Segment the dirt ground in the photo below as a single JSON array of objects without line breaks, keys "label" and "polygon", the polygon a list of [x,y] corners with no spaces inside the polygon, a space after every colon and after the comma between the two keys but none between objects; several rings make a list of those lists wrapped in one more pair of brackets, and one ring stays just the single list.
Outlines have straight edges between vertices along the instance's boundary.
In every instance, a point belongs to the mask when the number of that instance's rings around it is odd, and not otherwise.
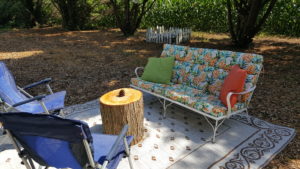
[{"label": "dirt ground", "polygon": [[[145,43],[145,31],[139,31],[134,37],[124,38],[120,32],[116,29],[92,31],[81,31],[69,32],[56,28],[45,28],[43,29],[17,30],[4,31],[0,32],[0,60],[5,62],[13,73],[16,79],[17,83],[21,86],[49,77],[53,78],[51,85],[55,91],[66,90],[67,92],[66,105],[83,103],[97,98],[106,92],[117,88],[129,86],[130,78],[134,76],[134,68],[138,66],[145,66],[148,57],[158,57],[162,50],[162,44]],[[252,99],[250,113],[252,115],[273,123],[286,126],[297,129],[298,133],[293,141],[264,168],[270,169],[300,169],[300,98],[300,38],[269,37],[265,36],[257,37],[254,42],[254,46],[247,50],[234,49],[230,44],[228,36],[224,34],[211,34],[198,32],[193,34],[191,43],[185,44],[193,47],[212,48],[256,53],[264,55],[264,71],[261,76],[255,93]],[[45,93],[45,89],[37,89],[31,92],[37,94]]]}]

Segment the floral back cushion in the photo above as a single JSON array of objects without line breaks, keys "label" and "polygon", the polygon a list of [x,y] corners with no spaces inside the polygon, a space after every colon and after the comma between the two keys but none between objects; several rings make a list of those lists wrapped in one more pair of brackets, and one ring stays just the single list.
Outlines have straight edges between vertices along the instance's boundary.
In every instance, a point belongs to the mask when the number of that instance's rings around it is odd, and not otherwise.
[{"label": "floral back cushion", "polygon": [[173,73],[172,77],[171,82],[177,84],[186,84],[188,80],[189,74],[190,73],[192,64],[190,62],[186,62],[178,61],[176,59],[173,69]]},{"label": "floral back cushion", "polygon": [[[177,84],[184,84],[199,90],[205,90],[208,94],[212,94],[218,97],[224,80],[230,71],[232,66],[237,64],[243,69],[247,71],[247,76],[244,89],[247,90],[251,88],[256,85],[260,72],[262,68],[263,58],[261,55],[246,53],[229,51],[223,50],[200,48],[192,48],[184,46],[165,44],[161,57],[175,56],[175,64],[173,68],[173,74],[171,82]],[[249,94],[239,98],[239,101],[246,101],[251,94]]]},{"label": "floral back cushion", "polygon": [[[219,73],[223,72],[222,74],[224,75],[229,72],[232,66],[234,65],[238,65],[243,69],[247,71],[247,76],[244,88],[244,90],[247,90],[251,88],[256,85],[258,78],[260,72],[262,68],[263,57],[261,55],[245,53],[220,50],[218,53],[218,60],[216,63],[215,69],[217,69]],[[213,75],[212,78],[208,87],[208,92],[217,96],[218,96],[224,80],[225,79],[227,75],[224,77],[225,76],[221,76]],[[245,101],[249,98],[250,94],[248,94],[241,97],[238,100],[243,102]],[[216,72],[213,73],[216,74]]]},{"label": "floral back cushion", "polygon": [[216,63],[218,59],[217,56],[218,50],[214,49],[198,48],[189,48],[187,52],[187,57],[192,59],[192,62],[195,64],[205,65],[209,67],[215,67],[215,63]]},{"label": "floral back cushion", "polygon": [[187,51],[189,47],[185,46],[174,45],[168,44],[164,44],[163,50],[161,54],[161,57],[167,57],[174,56],[175,58],[175,60],[180,61],[188,62],[192,59],[187,57]]}]

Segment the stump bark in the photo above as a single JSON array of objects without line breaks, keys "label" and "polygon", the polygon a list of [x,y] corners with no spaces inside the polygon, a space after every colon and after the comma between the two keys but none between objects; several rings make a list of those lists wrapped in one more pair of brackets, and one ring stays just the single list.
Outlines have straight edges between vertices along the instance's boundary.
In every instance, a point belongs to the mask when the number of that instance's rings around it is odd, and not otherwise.
[{"label": "stump bark", "polygon": [[107,134],[111,134],[118,135],[121,131],[124,125],[126,124],[130,125],[128,130],[127,135],[131,135],[134,136],[133,145],[137,143],[142,140],[143,136],[143,131],[144,125],[143,127],[144,114],[143,99],[142,92],[134,89],[128,88],[124,88],[120,89],[114,90],[103,95],[100,99],[100,109],[102,118],[104,133]]}]

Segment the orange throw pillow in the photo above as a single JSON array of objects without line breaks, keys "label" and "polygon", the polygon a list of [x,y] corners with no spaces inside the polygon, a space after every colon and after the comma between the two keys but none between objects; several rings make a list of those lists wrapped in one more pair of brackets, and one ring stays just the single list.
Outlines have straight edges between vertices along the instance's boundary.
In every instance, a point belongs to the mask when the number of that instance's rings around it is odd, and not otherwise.
[{"label": "orange throw pillow", "polygon": [[[228,93],[231,92],[242,92],[243,90],[247,74],[247,71],[242,69],[237,65],[234,65],[231,69],[231,70],[225,79],[221,89],[220,95],[220,99],[222,103],[228,107],[226,99]],[[236,103],[238,98],[238,96],[236,95],[232,95],[230,99],[230,102],[232,108]]]}]

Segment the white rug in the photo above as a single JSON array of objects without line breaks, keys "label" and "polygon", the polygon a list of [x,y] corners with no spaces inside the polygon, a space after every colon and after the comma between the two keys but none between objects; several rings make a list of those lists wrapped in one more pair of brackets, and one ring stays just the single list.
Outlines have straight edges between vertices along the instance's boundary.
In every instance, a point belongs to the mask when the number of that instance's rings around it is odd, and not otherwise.
[{"label": "white rug", "polygon": [[[131,147],[132,157],[134,163],[135,169],[163,169],[168,168],[177,169],[181,168],[198,169],[204,168],[221,169],[242,168],[255,169],[260,168],[267,164],[272,158],[286,146],[296,133],[293,129],[288,128],[271,124],[253,117],[247,117],[243,115],[238,115],[226,121],[219,130],[215,145],[210,142],[212,131],[209,125],[202,116],[178,106],[170,106],[166,119],[161,116],[161,106],[157,99],[149,95],[144,96],[145,105],[144,110],[145,118],[144,122],[145,126],[145,137],[143,141]],[[77,119],[85,121],[89,124],[92,132],[101,133],[102,129],[101,120],[101,116],[99,110],[99,105],[97,101],[93,101],[85,104],[72,106],[65,109],[64,113],[67,118]],[[20,161],[13,149],[0,152],[0,168],[18,168],[23,167],[16,161]],[[0,136],[0,151],[6,149],[10,148],[10,144],[5,144],[6,140]],[[123,169],[129,168],[127,160],[122,160],[118,168]]]}]

